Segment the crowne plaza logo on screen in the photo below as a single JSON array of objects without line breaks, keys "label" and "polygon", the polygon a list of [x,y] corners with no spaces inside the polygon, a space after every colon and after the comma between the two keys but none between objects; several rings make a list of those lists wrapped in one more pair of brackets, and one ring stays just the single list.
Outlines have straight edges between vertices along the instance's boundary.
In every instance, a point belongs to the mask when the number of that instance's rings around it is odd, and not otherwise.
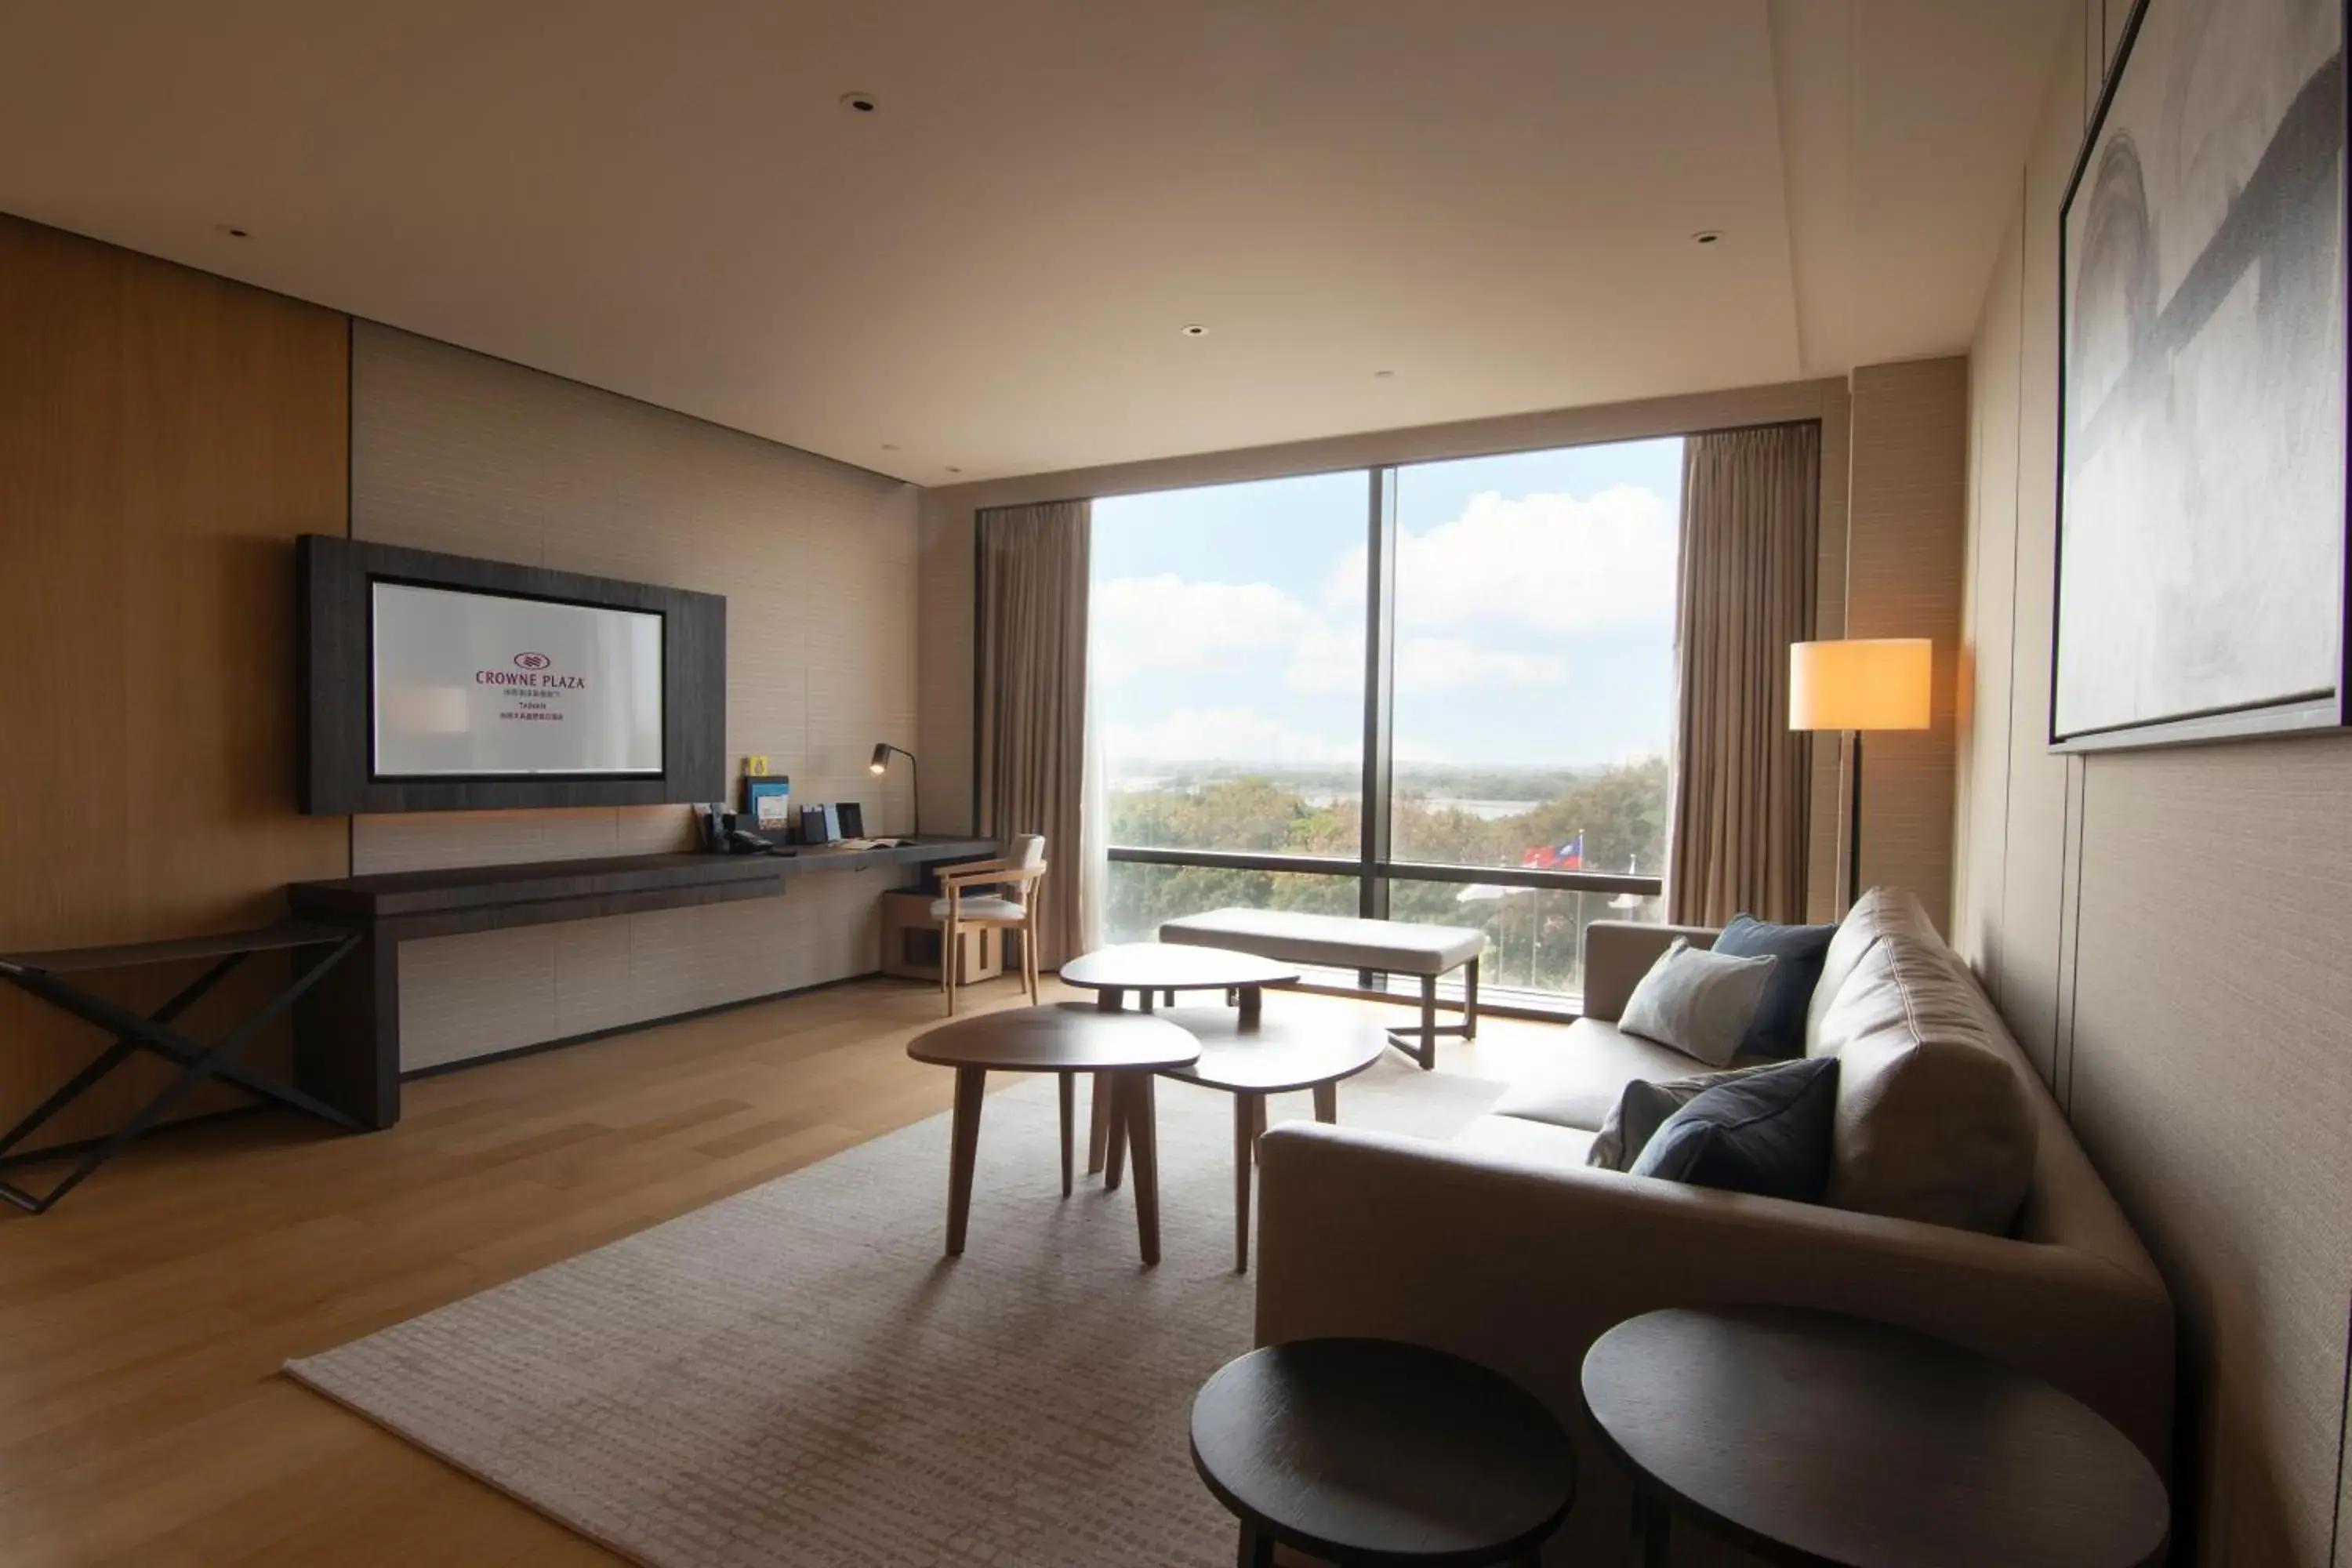
[{"label": "crowne plaza logo on screen", "polygon": [[585,690],[588,683],[583,676],[552,673],[553,659],[546,654],[534,651],[522,651],[511,657],[516,670],[478,669],[474,678],[478,685],[514,688],[542,691],[560,690]]}]

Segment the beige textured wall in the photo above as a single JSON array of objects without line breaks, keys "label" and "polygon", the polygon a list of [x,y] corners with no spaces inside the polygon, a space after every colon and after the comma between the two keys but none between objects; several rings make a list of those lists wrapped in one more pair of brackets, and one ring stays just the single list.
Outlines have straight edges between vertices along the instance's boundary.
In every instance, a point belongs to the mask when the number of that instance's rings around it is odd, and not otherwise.
[{"label": "beige textured wall", "polygon": [[2168,1275],[2182,1318],[2184,1405],[2177,1494],[2184,1562],[2242,1568],[2352,1566],[2352,1541],[2344,1541],[2347,1336],[2352,1289],[2352,973],[2342,958],[2352,891],[2352,742],[2338,736],[2066,758],[2046,749],[2055,496],[2057,222],[2066,178],[2126,13],[2121,0],[2085,0],[2060,52],[2032,158],[2020,173],[2016,215],[1990,282],[1972,355],[1965,657],[1973,677],[1963,715],[1955,940],[1981,973]]},{"label": "beige textured wall", "polygon": [[1915,891],[1939,928],[1949,930],[1956,752],[1955,707],[1964,565],[1967,487],[1968,361],[1955,357],[1857,368],[1852,378],[1852,462],[1845,635],[1856,637],[1930,637],[1937,652],[1932,728],[1925,731],[1871,733],[1864,742],[1861,886],[1897,886]]},{"label": "beige textured wall", "polygon": [[[762,752],[793,779],[795,800],[859,799],[876,829],[903,830],[911,801],[903,771],[877,782],[865,765],[876,740],[914,743],[917,490],[895,480],[463,350],[362,321],[353,336],[352,514],[355,537],[718,593],[728,596],[730,756]],[[877,899],[887,872],[803,877],[783,898],[412,942],[403,953],[404,1067],[414,1068],[860,973],[877,966]],[[361,872],[636,852],[685,846],[689,807],[429,815],[352,818],[353,865]]]},{"label": "beige textured wall", "polygon": [[[1843,614],[1848,468],[1848,395],[1843,381],[1816,381],[1456,423],[994,481],[923,492],[919,552],[921,723],[926,823],[951,829],[970,826],[972,808],[973,518],[979,509],[1050,500],[1103,496],[1338,469],[1662,436],[1741,425],[1817,418],[1823,424],[1822,635],[1835,636]],[[1832,918],[1838,805],[1836,752],[1826,738],[1816,751],[1813,850],[1809,898],[1819,918]]]}]

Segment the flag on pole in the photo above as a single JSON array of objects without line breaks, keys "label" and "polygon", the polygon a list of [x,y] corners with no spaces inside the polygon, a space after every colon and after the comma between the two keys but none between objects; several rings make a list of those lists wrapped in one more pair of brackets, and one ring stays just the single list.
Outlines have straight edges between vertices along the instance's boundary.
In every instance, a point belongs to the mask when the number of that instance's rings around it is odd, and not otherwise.
[{"label": "flag on pole", "polygon": [[1583,870],[1584,833],[1580,830],[1572,839],[1558,847],[1551,868],[1562,870]]}]

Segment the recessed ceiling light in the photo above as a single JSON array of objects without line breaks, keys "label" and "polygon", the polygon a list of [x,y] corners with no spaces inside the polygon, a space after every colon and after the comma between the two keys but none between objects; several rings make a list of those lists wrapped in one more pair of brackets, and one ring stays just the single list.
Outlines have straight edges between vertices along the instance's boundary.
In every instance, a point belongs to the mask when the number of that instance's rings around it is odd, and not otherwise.
[{"label": "recessed ceiling light", "polygon": [[850,91],[842,95],[838,102],[845,111],[859,115],[871,115],[878,110],[878,100],[872,93],[861,91]]},{"label": "recessed ceiling light", "polygon": [[947,473],[959,475],[963,471],[960,467],[952,466],[948,466],[945,470]]},{"label": "recessed ceiling light", "polygon": [[228,237],[242,239],[249,237],[249,231],[244,227],[227,224],[216,225],[216,231]]},{"label": "recessed ceiling light", "polygon": [[880,449],[887,452],[894,452],[899,450],[898,444],[886,442],[881,444]]},{"label": "recessed ceiling light", "polygon": [[1191,338],[1200,338],[1208,334],[1209,330],[1205,325],[1195,323],[1183,326],[1181,330],[1181,335]]},{"label": "recessed ceiling light", "polygon": [[1385,380],[1393,378],[1396,374],[1393,370],[1382,369],[1373,373],[1374,378]]},{"label": "recessed ceiling light", "polygon": [[1723,231],[1713,229],[1704,229],[1692,234],[1691,238],[1694,243],[1703,246],[1711,246],[1720,243],[1725,237]]}]

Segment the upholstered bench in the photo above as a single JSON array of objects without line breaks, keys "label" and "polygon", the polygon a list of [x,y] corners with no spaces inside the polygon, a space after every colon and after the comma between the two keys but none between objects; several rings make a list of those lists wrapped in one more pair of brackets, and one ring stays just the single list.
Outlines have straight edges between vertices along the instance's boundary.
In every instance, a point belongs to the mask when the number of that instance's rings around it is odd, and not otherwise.
[{"label": "upholstered bench", "polygon": [[[1161,942],[1228,949],[1296,963],[1415,975],[1421,982],[1421,1021],[1418,1027],[1391,1031],[1391,1041],[1429,1070],[1435,1067],[1435,1042],[1440,1035],[1475,1037],[1480,955],[1486,939],[1481,930],[1297,912],[1233,907],[1169,921],[1159,928]],[[1441,1026],[1437,1021],[1436,980],[1457,967],[1465,970],[1462,1022]]]}]

